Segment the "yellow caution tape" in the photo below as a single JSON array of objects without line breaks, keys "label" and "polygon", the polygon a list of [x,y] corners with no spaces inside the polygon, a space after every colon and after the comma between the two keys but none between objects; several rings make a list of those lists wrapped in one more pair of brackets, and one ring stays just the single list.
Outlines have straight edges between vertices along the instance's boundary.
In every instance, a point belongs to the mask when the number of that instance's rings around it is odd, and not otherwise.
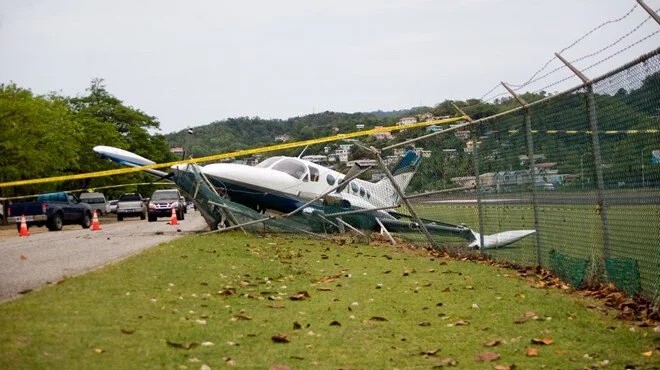
[{"label": "yellow caution tape", "polygon": [[379,133],[396,131],[400,130],[420,128],[433,125],[448,124],[454,122],[468,120],[469,116],[461,116],[459,117],[429,121],[407,125],[386,126],[344,134],[339,134],[327,137],[274,145],[251,149],[244,150],[179,161],[137,167],[125,168],[72,175],[67,175],[36,179],[15,181],[10,182],[0,183],[0,188],[6,187],[39,184],[43,183],[67,181],[124,174],[142,171],[148,169],[159,169],[184,164],[189,164],[216,161],[232,158],[301,147],[371,135]]}]

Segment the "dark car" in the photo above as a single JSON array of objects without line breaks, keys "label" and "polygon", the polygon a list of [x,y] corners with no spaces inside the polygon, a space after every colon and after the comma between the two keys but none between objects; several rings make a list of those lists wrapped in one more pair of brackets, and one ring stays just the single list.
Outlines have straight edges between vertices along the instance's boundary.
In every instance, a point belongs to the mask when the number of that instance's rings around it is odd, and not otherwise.
[{"label": "dark car", "polygon": [[178,189],[163,189],[161,190],[156,190],[152,195],[148,204],[148,221],[152,222],[156,221],[158,217],[171,217],[172,213],[172,209],[174,209],[178,220],[184,220],[185,214],[185,204],[181,201],[182,197]]},{"label": "dark car", "polygon": [[63,225],[79,224],[84,228],[88,228],[91,226],[92,214],[92,209],[89,204],[81,202],[72,194],[61,192],[38,195],[34,201],[16,203],[9,206],[7,210],[7,217],[10,222],[15,222],[19,231],[22,220],[25,220],[27,226],[47,226],[50,231],[57,231],[61,230]]}]

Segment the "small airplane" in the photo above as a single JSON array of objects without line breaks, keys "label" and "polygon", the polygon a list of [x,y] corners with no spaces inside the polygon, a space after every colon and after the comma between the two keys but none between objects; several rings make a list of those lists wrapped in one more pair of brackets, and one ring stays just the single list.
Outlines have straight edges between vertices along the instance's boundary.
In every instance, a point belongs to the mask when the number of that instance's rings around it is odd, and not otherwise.
[{"label": "small airplane", "polygon": [[[232,201],[262,213],[287,214],[301,210],[305,216],[330,222],[329,218],[340,216],[342,221],[357,229],[393,232],[411,231],[419,228],[419,224],[405,219],[411,217],[394,211],[401,203],[401,197],[389,179],[385,178],[377,182],[370,182],[351,176],[352,170],[346,175],[318,164],[295,157],[277,156],[269,158],[254,166],[232,163],[216,163],[197,167],[219,194]],[[506,246],[534,233],[536,230],[514,230],[483,236],[464,225],[455,225],[432,220],[422,219],[425,227],[431,234],[458,236],[470,242],[468,248],[496,248]],[[394,182],[403,191],[411,181],[421,160],[420,156],[413,151],[407,151],[391,171]],[[135,167],[155,164],[155,162],[123,149],[106,146],[97,146],[92,149],[105,158],[124,166]],[[146,173],[163,178],[170,178],[179,186],[177,173],[187,170],[187,165],[175,165],[171,173],[145,168]]]}]

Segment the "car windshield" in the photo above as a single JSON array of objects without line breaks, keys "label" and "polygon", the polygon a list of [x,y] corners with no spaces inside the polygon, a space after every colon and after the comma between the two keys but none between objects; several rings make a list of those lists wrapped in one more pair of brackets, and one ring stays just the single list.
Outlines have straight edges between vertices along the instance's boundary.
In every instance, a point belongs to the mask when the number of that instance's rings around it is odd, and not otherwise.
[{"label": "car windshield", "polygon": [[106,203],[104,202],[106,201],[102,198],[81,198],[80,200],[83,202],[90,204]]},{"label": "car windshield", "polygon": [[157,191],[152,194],[151,199],[152,201],[165,200],[178,200],[179,198],[178,194],[174,191]]},{"label": "car windshield", "polygon": [[119,199],[119,201],[141,201],[141,199],[139,195],[133,194],[124,194],[126,195],[122,195]]}]

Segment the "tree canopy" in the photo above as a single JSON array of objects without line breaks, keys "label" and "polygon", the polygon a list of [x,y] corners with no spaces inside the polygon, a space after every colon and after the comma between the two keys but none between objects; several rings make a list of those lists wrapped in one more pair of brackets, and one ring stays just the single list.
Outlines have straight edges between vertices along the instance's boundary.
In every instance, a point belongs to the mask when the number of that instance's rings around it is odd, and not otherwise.
[{"label": "tree canopy", "polygon": [[[40,96],[13,83],[0,85],[0,151],[6,155],[0,156],[0,182],[5,182],[103,170],[116,167],[97,158],[91,148],[97,145],[110,145],[126,149],[158,161],[167,161],[173,159],[163,135],[153,134],[148,131],[159,129],[159,123],[155,118],[125,104],[107,91],[101,79],[94,79],[84,95],[72,98],[52,94]],[[125,181],[142,180],[142,174],[131,174],[112,179],[106,178],[97,178],[64,184],[48,184],[18,187],[14,189],[2,188],[2,196],[49,191],[63,188],[70,189],[105,185]]]}]

